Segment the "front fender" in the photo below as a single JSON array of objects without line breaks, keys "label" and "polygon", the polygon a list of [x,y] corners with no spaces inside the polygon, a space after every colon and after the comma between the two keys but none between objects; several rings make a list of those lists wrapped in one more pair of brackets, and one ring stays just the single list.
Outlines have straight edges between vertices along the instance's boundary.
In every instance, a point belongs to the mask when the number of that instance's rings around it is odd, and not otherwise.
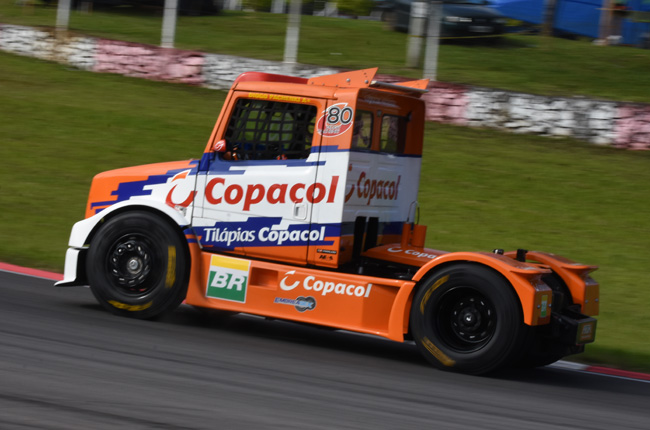
[{"label": "front fender", "polygon": [[86,284],[85,273],[85,254],[89,246],[90,241],[93,234],[98,228],[102,220],[115,214],[130,210],[149,210],[163,215],[183,229],[191,224],[184,215],[179,211],[165,204],[151,200],[146,200],[132,199],[111,206],[103,210],[95,215],[78,222],[73,225],[68,244],[69,247],[66,253],[64,272],[64,279],[54,285],[59,286],[77,286]]},{"label": "front fender", "polygon": [[151,200],[146,200],[132,199],[111,206],[103,210],[95,215],[74,224],[69,241],[69,247],[83,248],[87,246],[88,239],[95,230],[100,222],[114,213],[126,210],[136,210],[139,208],[149,209],[164,214],[172,221],[182,228],[191,224],[182,213],[165,204]]}]

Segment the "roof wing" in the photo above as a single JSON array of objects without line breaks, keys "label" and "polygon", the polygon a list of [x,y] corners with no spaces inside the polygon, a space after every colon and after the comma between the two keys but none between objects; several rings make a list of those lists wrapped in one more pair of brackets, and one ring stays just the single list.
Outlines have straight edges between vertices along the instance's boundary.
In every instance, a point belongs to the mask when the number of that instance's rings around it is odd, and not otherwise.
[{"label": "roof wing", "polygon": [[430,79],[422,79],[418,80],[401,82],[397,82],[394,84],[401,86],[426,90],[430,81]]},{"label": "roof wing", "polygon": [[394,83],[388,83],[376,81],[372,81],[370,85],[371,87],[395,91],[412,95],[419,96],[429,91],[426,88],[429,82],[428,78],[423,80]]},{"label": "roof wing", "polygon": [[337,87],[364,88],[369,86],[378,70],[378,68],[370,68],[361,70],[340,73],[311,78],[307,81],[309,85],[319,85]]}]

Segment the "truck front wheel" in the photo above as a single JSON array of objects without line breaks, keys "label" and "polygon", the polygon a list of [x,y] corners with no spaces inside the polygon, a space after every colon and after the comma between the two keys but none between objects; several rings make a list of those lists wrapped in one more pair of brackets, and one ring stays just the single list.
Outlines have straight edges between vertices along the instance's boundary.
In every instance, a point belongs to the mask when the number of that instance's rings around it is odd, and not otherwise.
[{"label": "truck front wheel", "polygon": [[189,273],[189,259],[183,239],[168,222],[151,213],[139,211],[122,213],[106,221],[100,228],[91,243],[87,259],[87,272],[91,291],[101,305],[114,314],[144,319],[150,318],[175,309],[185,297]]},{"label": "truck front wheel", "polygon": [[425,281],[414,297],[411,313],[411,328],[414,339],[423,355],[435,366],[439,368],[473,374],[486,373],[504,366],[514,358],[523,342],[525,332],[523,323],[521,307],[513,289],[505,279],[488,268],[472,264],[457,264],[443,269]]}]

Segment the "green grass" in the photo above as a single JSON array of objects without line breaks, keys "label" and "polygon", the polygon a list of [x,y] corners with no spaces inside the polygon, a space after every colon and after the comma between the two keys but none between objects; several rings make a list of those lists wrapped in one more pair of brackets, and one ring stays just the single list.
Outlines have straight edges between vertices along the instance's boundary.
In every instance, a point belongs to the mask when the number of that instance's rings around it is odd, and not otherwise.
[{"label": "green grass", "polygon": [[[426,145],[420,193],[422,222],[428,225],[427,246],[452,251],[526,248],[554,252],[585,263],[601,265],[594,276],[601,284],[601,308],[597,342],[578,358],[650,372],[650,345],[645,336],[650,330],[647,308],[650,292],[647,286],[647,257],[650,253],[650,168],[650,153],[623,151],[588,145],[577,141],[508,134],[490,130],[428,124],[426,132]],[[107,169],[156,162],[200,157],[224,98],[224,93],[205,89],[69,70],[61,65],[0,53],[0,207],[0,261],[62,272],[65,249],[72,224],[83,217],[91,176]]]},{"label": "green grass", "polygon": [[[650,65],[650,51],[627,47],[598,47],[585,40],[577,41],[522,35],[509,35],[498,44],[480,43],[467,44],[451,43],[441,45],[437,78],[441,81],[468,84],[544,95],[567,96],[574,94],[619,101],[650,102],[650,92],[646,91],[648,69]],[[419,78],[422,70],[405,68],[407,38],[406,34],[390,31],[382,22],[303,16],[298,60],[302,63],[355,69],[379,66],[381,72]],[[221,16],[205,17],[179,17],[176,33],[176,44],[178,48],[282,61],[287,20],[286,15],[246,12],[224,12]],[[161,27],[160,9],[116,9],[110,10],[96,10],[91,13],[72,12],[69,29],[74,33],[158,45],[160,41]],[[55,20],[56,8],[40,6],[17,6],[13,0],[0,0],[0,23],[53,27]]]},{"label": "green grass", "polygon": [[89,185],[94,174],[109,169],[143,163],[200,157],[223,99],[223,93],[204,89],[124,78],[113,75],[96,76],[90,73],[67,70],[62,66],[0,53],[0,102],[2,117],[0,124],[0,202],[8,209],[0,212],[0,260],[61,270],[61,247],[67,242],[68,228],[75,219],[83,218]]}]

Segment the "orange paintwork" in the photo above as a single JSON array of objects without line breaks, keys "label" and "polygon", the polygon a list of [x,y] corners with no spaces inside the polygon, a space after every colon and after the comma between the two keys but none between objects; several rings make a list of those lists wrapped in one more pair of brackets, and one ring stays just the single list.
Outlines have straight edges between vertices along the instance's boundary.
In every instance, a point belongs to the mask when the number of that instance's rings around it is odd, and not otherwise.
[{"label": "orange paintwork", "polygon": [[193,159],[184,161],[168,162],[132,167],[128,167],[99,173],[93,179],[90,190],[85,215],[85,219],[108,207],[118,202],[117,190],[120,184],[139,181],[147,181],[151,176],[164,174],[170,171],[188,169],[192,168]]},{"label": "orange paintwork", "polygon": [[[408,312],[405,305],[415,284],[413,281],[397,280],[303,268],[282,264],[231,257],[235,261],[250,264],[248,289],[245,303],[213,299],[205,296],[209,280],[207,271],[215,254],[202,252],[196,246],[191,254],[200,269],[193,267],[190,284],[185,302],[190,305],[263,315],[269,317],[305,322],[387,337],[394,340],[403,341],[404,329],[404,317]],[[314,309],[298,313],[293,306],[278,306],[276,299],[295,299],[301,296],[312,296],[316,302]],[[309,287],[309,277],[313,278],[312,284],[320,282],[338,285],[339,289],[352,294],[306,290],[302,285],[306,281]],[[283,279],[292,284],[298,282],[300,285],[289,291],[283,291],[281,284]],[[365,292],[363,296],[354,295],[356,290]]]},{"label": "orange paintwork", "polygon": [[429,81],[428,79],[423,79],[419,80],[402,82],[397,83],[397,85],[412,88],[424,90],[428,87]]},{"label": "orange paintwork", "polygon": [[[521,300],[524,322],[529,325],[539,325],[549,323],[550,311],[545,317],[541,316],[542,302],[552,305],[552,291],[538,279],[545,273],[549,273],[547,269],[525,269],[531,267],[500,256],[487,253],[448,253],[424,248],[416,249],[421,253],[440,255],[433,260],[423,257],[417,257],[421,263],[428,260],[412,280],[396,280],[313,269],[269,262],[232,257],[250,264],[248,294],[244,303],[229,302],[206,297],[210,261],[215,255],[193,247],[192,252],[194,264],[186,301],[190,305],[263,315],[270,317],[306,322],[385,337],[401,342],[408,331],[408,317],[410,313],[410,305],[416,283],[437,266],[447,263],[472,261],[492,267],[509,280]],[[310,276],[316,281],[330,282],[354,291],[351,285],[360,290],[371,283],[371,288],[367,297],[352,296],[331,292],[324,295],[320,292],[308,291],[298,287],[290,292],[281,290],[281,281],[287,276],[291,283],[302,282]],[[311,295],[317,303],[313,310],[299,312],[292,306],[278,306],[276,299],[294,299]],[[383,253],[385,258],[391,245],[381,247],[385,251],[369,252],[363,255],[377,257]]]},{"label": "orange paintwork", "polygon": [[[567,285],[575,303],[580,305],[582,313],[589,316],[594,316],[599,314],[599,284],[588,275],[599,267],[598,266],[581,264],[560,256],[549,253],[534,251],[529,251],[526,256],[528,261],[545,265],[549,267],[561,277]],[[516,251],[511,251],[504,254],[513,258],[516,256]]]},{"label": "orange paintwork", "polygon": [[361,88],[369,86],[378,70],[378,68],[371,68],[367,69],[340,73],[333,75],[329,75],[310,78],[308,81],[308,85],[331,87],[339,87],[343,88],[347,87],[352,88]]},{"label": "orange paintwork", "polygon": [[[406,116],[410,115],[410,121],[413,125],[408,128],[405,138],[406,146],[404,149],[404,154],[413,155],[422,155],[422,149],[423,135],[425,119],[424,114],[425,110],[423,101],[414,97],[410,94],[407,96],[403,93],[382,90],[379,94],[375,88],[368,88],[359,90],[356,106],[357,110],[365,110],[372,111],[378,108],[384,113],[400,116]],[[374,126],[374,134],[379,136],[381,129],[381,124],[377,120]],[[350,139],[346,139],[341,145],[341,149],[350,149]],[[379,150],[378,146],[379,142],[374,142],[371,149],[375,150]]]},{"label": "orange paintwork", "polygon": [[426,248],[415,247],[408,245],[404,247],[400,244],[395,243],[376,247],[364,252],[362,255],[369,258],[373,258],[379,260],[394,262],[396,263],[421,267],[435,258],[448,253],[449,252]]}]

